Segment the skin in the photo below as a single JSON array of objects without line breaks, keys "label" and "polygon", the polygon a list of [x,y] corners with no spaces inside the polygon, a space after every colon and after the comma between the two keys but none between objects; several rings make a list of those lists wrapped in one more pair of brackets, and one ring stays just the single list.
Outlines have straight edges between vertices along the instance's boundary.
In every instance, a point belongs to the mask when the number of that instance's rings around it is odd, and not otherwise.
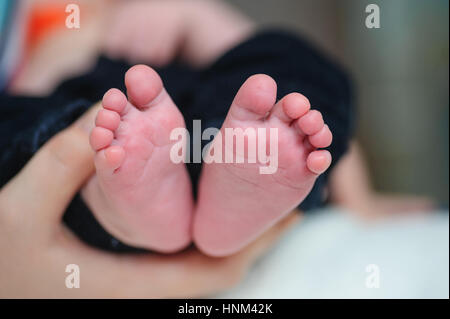
[{"label": "skin", "polygon": [[176,128],[185,127],[184,118],[164,88],[161,78],[155,71],[145,65],[137,65],[128,70],[125,76],[128,99],[119,89],[110,89],[105,95],[102,101],[103,108],[96,117],[95,127],[92,131],[90,137],[91,146],[96,153],[95,160],[96,174],[84,188],[82,193],[87,204],[96,217],[107,231],[129,245],[140,247],[159,252],[170,253],[182,250],[191,243],[191,222],[194,205],[190,179],[184,163],[175,163],[171,161],[170,153],[175,141],[169,140],[170,132]]},{"label": "skin", "polygon": [[[207,257],[195,250],[190,250],[170,256],[152,255],[117,255],[91,248],[79,241],[61,222],[64,210],[75,194],[92,174],[94,169],[93,154],[88,142],[88,134],[99,107],[95,107],[68,129],[58,134],[42,147],[17,176],[0,190],[0,250],[2,257],[0,261],[0,298],[137,298],[190,297],[203,296],[226,289],[239,282],[251,264],[269,248],[284,231],[298,220],[298,215],[291,215],[267,232],[256,242],[243,251],[227,258],[216,259]],[[66,265],[76,263],[80,268],[80,289],[65,288]]]},{"label": "skin", "polygon": [[[128,97],[133,105],[134,117],[123,116],[122,110],[127,98],[119,92],[110,90],[105,95],[103,104],[106,109],[97,116],[97,126],[91,136],[91,144],[98,153],[96,162],[98,186],[89,183],[83,194],[86,201],[100,222],[109,232],[130,245],[148,248],[162,252],[172,252],[185,246],[189,241],[186,230],[191,223],[192,207],[187,198],[190,194],[186,180],[182,175],[182,167],[171,165],[165,161],[168,157],[167,147],[154,147],[151,153],[148,147],[152,145],[166,146],[164,135],[168,136],[173,123],[178,122],[178,127],[185,127],[178,119],[179,111],[169,105],[159,107],[161,103],[152,102],[152,107],[143,107],[149,100],[137,101],[137,91],[143,91],[141,83],[148,83],[148,93],[161,86],[159,79],[143,66],[136,65],[127,72],[126,80]],[[244,84],[235,100],[246,100],[245,104],[249,109],[233,106],[227,121],[229,127],[258,127],[263,126],[280,128],[282,161],[281,166],[289,168],[284,175],[290,175],[288,182],[282,173],[262,179],[259,174],[248,173],[249,184],[232,178],[236,175],[228,173],[235,168],[220,164],[217,170],[205,167],[200,188],[200,195],[193,225],[195,242],[205,254],[223,256],[237,252],[297,206],[309,192],[317,175],[324,173],[332,158],[328,152],[315,149],[330,146],[332,135],[318,111],[309,112],[309,101],[298,93],[292,93],[274,106],[276,86],[274,81],[260,74]],[[109,18],[112,22],[105,38],[105,49],[109,56],[127,58],[130,62],[149,61],[151,65],[162,66],[178,57],[194,66],[206,66],[225,51],[246,37],[253,29],[249,20],[219,1],[187,0],[177,0],[165,1],[117,2],[110,12]],[[273,108],[272,121],[265,121],[239,117],[236,113],[253,114],[259,106],[265,106],[262,115]],[[171,205],[178,205],[178,216],[172,216],[160,211],[159,207],[163,207],[169,191]],[[149,73],[133,86],[127,76]],[[244,218],[234,218],[240,222],[226,223],[231,213],[237,216],[249,216],[246,223]],[[175,185],[167,186],[171,181],[165,172],[181,175],[175,179]],[[269,92],[259,94],[259,86],[268,86]],[[260,183],[265,185],[265,192],[253,186]],[[124,127],[145,129],[125,132]],[[308,141],[307,146],[296,142],[300,138]],[[112,116],[111,110],[118,112],[122,119]],[[150,185],[158,185],[160,191],[152,190]],[[163,119],[167,123],[161,127],[157,121]],[[173,189],[177,189],[177,197],[172,197]],[[298,119],[298,125],[289,125]],[[252,196],[246,197],[246,192],[251,192]],[[158,127],[158,134],[151,133]],[[121,99],[124,103],[112,103]],[[302,133],[296,134],[297,127]],[[139,140],[143,136],[147,136],[145,140]],[[178,230],[170,232],[174,227]]]},{"label": "skin", "polygon": [[186,247],[191,241],[191,225],[193,224],[195,244],[205,253],[215,256],[223,256],[235,253],[248,244],[298,205],[310,191],[317,176],[327,169],[331,161],[330,152],[319,149],[329,146],[332,140],[332,135],[318,110],[310,110],[309,101],[300,93],[291,93],[275,104],[276,94],[276,82],[267,75],[254,75],[243,84],[230,108],[224,127],[235,128],[276,128],[279,132],[278,150],[279,170],[272,175],[261,175],[258,171],[259,163],[237,164],[220,163],[215,165],[204,163],[194,221],[192,221],[193,205],[191,186],[184,163],[173,163],[170,159],[171,149],[176,142],[169,139],[172,130],[185,127],[181,114],[163,87],[162,81],[154,70],[144,65],[136,65],[128,70],[125,77],[128,98],[117,89],[111,89],[105,95],[102,101],[103,108],[96,118],[96,126],[91,133],[90,142],[96,154],[95,158],[96,174],[83,191],[86,202],[102,225],[112,234],[127,244],[165,253],[173,253]]},{"label": "skin", "polygon": [[[237,156],[237,140],[227,145],[225,129],[230,128],[238,128],[243,131],[249,128],[268,130],[278,129],[277,141],[270,141],[269,132],[263,137],[247,135],[244,144],[250,145],[263,144],[277,144],[277,170],[267,174],[261,174],[259,168],[264,165],[255,160],[242,163],[204,162],[199,187],[199,192],[193,225],[193,237],[196,244],[204,253],[214,256],[225,256],[237,252],[255,239],[263,232],[301,203],[311,190],[317,177],[327,169],[331,162],[331,153],[320,148],[328,147],[332,141],[332,133],[324,123],[321,113],[316,110],[311,110],[310,104],[306,97],[298,93],[290,93],[276,102],[276,93],[277,89],[275,81],[267,75],[259,74],[250,77],[240,88],[229,110],[221,130],[221,135],[217,135],[212,143],[218,143],[216,148],[222,148],[222,155],[229,149]],[[249,152],[244,152],[241,156],[249,158]]]}]

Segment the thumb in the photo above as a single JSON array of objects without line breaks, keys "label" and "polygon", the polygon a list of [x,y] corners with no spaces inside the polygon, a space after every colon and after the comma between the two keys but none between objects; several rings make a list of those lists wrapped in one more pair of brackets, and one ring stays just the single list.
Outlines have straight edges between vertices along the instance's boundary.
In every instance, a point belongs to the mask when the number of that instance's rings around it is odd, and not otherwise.
[{"label": "thumb", "polygon": [[14,205],[16,213],[31,215],[22,217],[33,219],[38,219],[39,223],[59,221],[62,214],[70,201],[85,181],[93,172],[93,153],[88,143],[89,122],[93,123],[94,110],[92,109],[72,125],[52,138],[38,151],[17,176],[10,181],[2,190],[2,194]]}]

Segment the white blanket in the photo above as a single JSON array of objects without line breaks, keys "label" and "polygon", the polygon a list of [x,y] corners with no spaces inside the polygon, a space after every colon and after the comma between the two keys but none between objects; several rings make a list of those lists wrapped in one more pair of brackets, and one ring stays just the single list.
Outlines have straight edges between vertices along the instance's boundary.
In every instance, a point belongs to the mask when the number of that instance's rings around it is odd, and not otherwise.
[{"label": "white blanket", "polygon": [[331,208],[316,212],[305,218],[293,230],[289,231],[277,245],[251,269],[245,280],[237,287],[216,297],[223,298],[449,298],[449,221],[448,212],[429,213],[419,216],[399,217],[372,223],[357,221],[348,213]]}]

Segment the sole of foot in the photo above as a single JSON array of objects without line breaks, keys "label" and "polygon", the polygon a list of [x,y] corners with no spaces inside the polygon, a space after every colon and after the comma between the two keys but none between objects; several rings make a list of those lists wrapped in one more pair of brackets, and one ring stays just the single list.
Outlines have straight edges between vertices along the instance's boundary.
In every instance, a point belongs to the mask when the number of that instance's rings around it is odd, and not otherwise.
[{"label": "sole of foot", "polygon": [[96,217],[106,230],[123,242],[130,245],[167,253],[178,251],[187,246],[191,241],[191,230],[193,203],[190,179],[183,163],[175,164],[170,158],[170,149],[176,141],[169,140],[172,129],[186,127],[182,115],[164,88],[161,78],[152,68],[142,65],[131,67],[124,77],[128,97],[117,89],[110,89],[104,96],[102,102],[103,107],[97,115],[95,126],[90,135],[90,143],[96,153],[95,158],[96,175],[87,185],[83,195]]},{"label": "sole of foot", "polygon": [[[329,152],[321,149],[329,146],[332,141],[332,133],[324,121],[320,112],[311,109],[308,99],[299,93],[290,93],[276,103],[277,89],[276,82],[267,75],[259,74],[251,77],[241,86],[230,108],[226,119],[221,129],[220,137],[216,137],[213,143],[225,144],[226,129],[265,129],[266,133],[265,137],[245,136],[244,146],[270,144],[270,129],[277,129],[277,170],[272,174],[262,174],[260,169],[265,163],[204,163],[199,188],[198,203],[194,219],[193,234],[196,245],[205,253],[212,256],[225,256],[237,252],[286,215],[299,205],[311,190],[317,177],[325,171],[331,163],[331,156]],[[231,149],[236,152],[236,140]],[[226,144],[224,151],[231,146]]]}]

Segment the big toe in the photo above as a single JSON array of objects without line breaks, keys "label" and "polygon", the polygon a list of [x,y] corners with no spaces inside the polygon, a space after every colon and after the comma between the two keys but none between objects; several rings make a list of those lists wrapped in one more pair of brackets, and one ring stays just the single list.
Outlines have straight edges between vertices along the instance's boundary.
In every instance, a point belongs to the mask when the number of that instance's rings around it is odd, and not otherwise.
[{"label": "big toe", "polygon": [[144,108],[149,106],[158,96],[162,92],[163,88],[163,84],[161,79],[157,72],[151,68],[145,65],[137,65],[132,67],[126,72],[125,77],[125,84],[127,89],[127,93],[130,100],[136,107],[140,108]]},{"label": "big toe", "polygon": [[258,74],[250,77],[246,80],[237,93],[230,109],[230,115],[239,120],[256,120],[264,118],[274,105],[276,100],[277,88],[276,82],[270,76],[263,74]]}]

